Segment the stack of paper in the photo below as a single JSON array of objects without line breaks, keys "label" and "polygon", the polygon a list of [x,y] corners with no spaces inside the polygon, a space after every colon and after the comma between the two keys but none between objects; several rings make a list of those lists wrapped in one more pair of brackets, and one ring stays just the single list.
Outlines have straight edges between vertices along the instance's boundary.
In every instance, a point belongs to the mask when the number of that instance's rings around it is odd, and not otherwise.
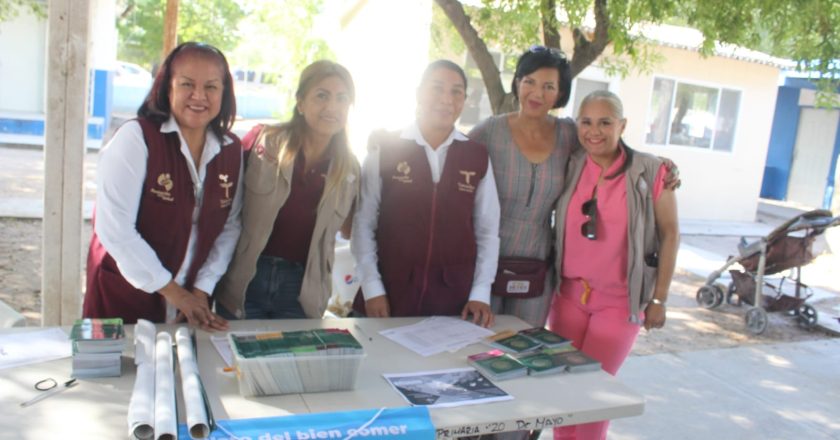
[{"label": "stack of paper", "polygon": [[435,316],[410,325],[382,330],[380,334],[423,356],[435,355],[446,351],[455,352],[466,346],[476,343],[489,336],[493,335],[492,331],[459,318]]},{"label": "stack of paper", "polygon": [[349,331],[341,329],[318,329],[302,331],[262,333],[229,333],[231,347],[234,354],[240,391],[243,396],[255,396],[307,392],[315,392],[352,389],[355,385],[359,366],[364,354],[363,348]]},{"label": "stack of paper", "polygon": [[113,377],[121,375],[121,355],[125,345],[125,335],[122,318],[96,319],[77,319],[71,331],[70,338],[73,342],[73,371],[72,376],[78,378]]}]

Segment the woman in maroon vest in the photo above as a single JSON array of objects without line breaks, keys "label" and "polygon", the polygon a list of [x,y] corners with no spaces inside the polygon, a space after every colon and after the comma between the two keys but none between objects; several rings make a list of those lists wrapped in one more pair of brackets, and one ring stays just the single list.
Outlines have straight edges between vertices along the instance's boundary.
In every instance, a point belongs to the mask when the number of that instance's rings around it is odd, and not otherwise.
[{"label": "woman in maroon vest", "polygon": [[345,127],[350,106],[354,99],[354,84],[349,72],[337,63],[321,59],[306,67],[301,73],[292,120],[281,124],[255,127],[244,139],[245,146],[250,149],[244,179],[243,230],[232,261],[215,294],[220,314],[232,319],[322,318],[331,292],[331,275],[336,235],[339,228],[349,235],[351,215],[359,186],[359,165],[349,146]]},{"label": "woman in maroon vest", "polygon": [[163,63],[150,91],[138,112],[138,118],[121,126],[100,154],[97,181],[97,204],[87,266],[87,286],[82,315],[93,318],[120,317],[129,324],[144,318],[158,323],[184,319],[206,330],[224,330],[228,323],[209,308],[209,294],[227,267],[240,232],[239,213],[241,207],[240,180],[242,157],[240,142],[229,130],[235,118],[233,84],[226,59],[218,49],[205,44],[189,42],[176,47]]}]

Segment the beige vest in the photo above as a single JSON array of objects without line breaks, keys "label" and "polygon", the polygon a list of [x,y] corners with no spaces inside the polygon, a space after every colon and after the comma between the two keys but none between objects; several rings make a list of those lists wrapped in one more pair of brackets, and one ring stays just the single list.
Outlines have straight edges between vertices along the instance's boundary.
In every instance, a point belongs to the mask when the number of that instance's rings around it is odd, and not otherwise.
[{"label": "beige vest", "polygon": [[[276,159],[278,155],[277,146],[271,151],[268,146],[262,155],[253,150],[249,156],[244,175],[242,216],[242,231],[229,268],[218,284],[213,297],[229,311],[239,318],[244,318],[245,291],[256,272],[256,263],[264,248],[272,231],[277,214],[289,196],[294,163],[280,167]],[[322,318],[332,291],[332,271],[336,233],[349,215],[359,194],[360,182],[360,170],[358,162],[353,160],[351,170],[337,192],[330,195],[320,204],[310,245],[299,300],[303,310],[308,318]]]},{"label": "beige vest", "polygon": [[[641,324],[638,318],[639,312],[645,308],[652,297],[657,275],[657,267],[648,266],[645,261],[645,256],[657,255],[659,247],[659,241],[656,228],[652,190],[657,172],[662,162],[655,156],[634,150],[631,164],[626,173],[628,216],[628,266],[627,270],[629,291],[630,322]],[[570,158],[566,177],[565,188],[556,205],[555,244],[556,255],[555,266],[557,273],[562,275],[562,269],[565,221],[568,205],[584,166],[587,152],[581,149],[574,152]]]}]

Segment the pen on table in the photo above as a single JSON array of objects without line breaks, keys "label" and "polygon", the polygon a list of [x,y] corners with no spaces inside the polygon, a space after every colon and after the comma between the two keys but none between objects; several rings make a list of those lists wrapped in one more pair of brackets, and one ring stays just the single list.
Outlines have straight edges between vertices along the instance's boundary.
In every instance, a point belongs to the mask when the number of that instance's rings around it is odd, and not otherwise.
[{"label": "pen on table", "polygon": [[78,384],[75,379],[72,379],[50,390],[44,392],[27,401],[20,404],[21,407],[25,407],[30,406],[36,403],[49,397],[59,393]]},{"label": "pen on table", "polygon": [[369,341],[370,341],[374,340],[357,324],[354,324],[354,328],[365,337],[367,337]]}]

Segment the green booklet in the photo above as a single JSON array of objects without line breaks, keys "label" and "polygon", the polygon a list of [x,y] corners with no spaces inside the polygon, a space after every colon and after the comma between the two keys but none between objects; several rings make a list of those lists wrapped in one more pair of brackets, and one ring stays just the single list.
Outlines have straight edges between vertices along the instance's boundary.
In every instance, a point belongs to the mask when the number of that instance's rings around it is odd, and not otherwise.
[{"label": "green booklet", "polygon": [[517,360],[528,368],[528,374],[534,376],[538,376],[566,372],[567,370],[567,364],[560,355],[569,352],[576,351],[572,346],[553,349],[546,348],[538,351],[520,354],[516,356]]},{"label": "green booklet", "polygon": [[231,334],[234,349],[242,358],[250,358],[292,355],[296,356],[318,354],[354,354],[362,352],[362,347],[349,331],[341,329],[316,329],[303,331]]},{"label": "green booklet", "polygon": [[572,341],[544,328],[531,328],[517,332],[520,334],[542,344],[543,346],[554,348],[566,346],[571,346]]},{"label": "green booklet", "polygon": [[515,353],[522,353],[534,350],[540,347],[542,344],[528,337],[519,334],[515,334],[512,336],[490,342],[490,345],[505,351]]},{"label": "green booklet", "polygon": [[492,379],[501,380],[527,375],[527,368],[515,358],[501,350],[496,349],[490,351],[468,356],[468,363],[487,375]]}]

